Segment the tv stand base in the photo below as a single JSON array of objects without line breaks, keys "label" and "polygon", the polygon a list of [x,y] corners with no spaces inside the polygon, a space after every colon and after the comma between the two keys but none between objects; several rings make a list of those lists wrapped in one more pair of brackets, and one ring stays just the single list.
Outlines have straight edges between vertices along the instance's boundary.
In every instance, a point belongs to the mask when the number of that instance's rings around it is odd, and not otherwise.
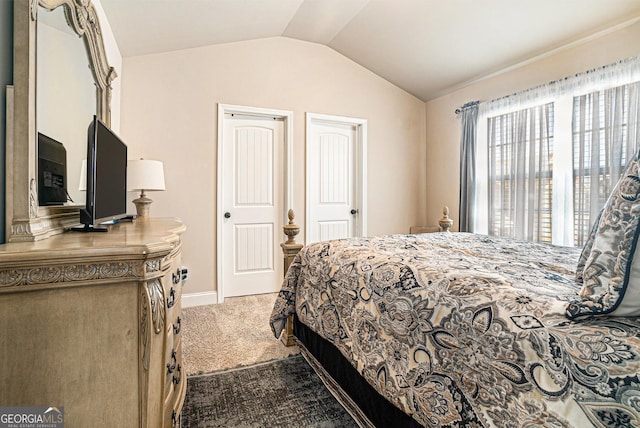
[{"label": "tv stand base", "polygon": [[106,227],[102,226],[94,226],[86,224],[83,226],[74,227],[70,228],[70,231],[82,232],[86,233],[87,232],[107,232],[110,230]]}]

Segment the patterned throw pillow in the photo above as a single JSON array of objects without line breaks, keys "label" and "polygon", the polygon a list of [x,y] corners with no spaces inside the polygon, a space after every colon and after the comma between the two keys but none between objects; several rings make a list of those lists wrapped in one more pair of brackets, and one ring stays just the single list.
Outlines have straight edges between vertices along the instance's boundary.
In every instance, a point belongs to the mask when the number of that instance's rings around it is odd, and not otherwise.
[{"label": "patterned throw pillow", "polygon": [[630,162],[603,209],[591,251],[585,263],[583,275],[583,285],[579,300],[572,302],[567,306],[566,315],[571,319],[593,315],[640,316],[640,254],[636,257],[640,227],[640,151]]},{"label": "patterned throw pillow", "polygon": [[584,268],[587,260],[591,252],[595,238],[597,233],[600,220],[602,216],[602,209],[598,216],[593,224],[592,228],[584,245],[578,261],[575,278],[575,282],[583,283],[583,278]]}]

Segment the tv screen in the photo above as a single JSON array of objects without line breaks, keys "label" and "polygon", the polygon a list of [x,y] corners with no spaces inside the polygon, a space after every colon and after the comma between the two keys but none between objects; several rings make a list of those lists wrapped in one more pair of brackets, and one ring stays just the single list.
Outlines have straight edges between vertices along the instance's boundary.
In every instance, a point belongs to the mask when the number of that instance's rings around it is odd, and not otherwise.
[{"label": "tv screen", "polygon": [[81,223],[85,224],[85,229],[109,221],[118,219],[126,216],[126,197],[127,147],[117,135],[102,122],[94,116],[94,119],[89,126],[88,131],[86,204],[85,209],[81,211]]}]

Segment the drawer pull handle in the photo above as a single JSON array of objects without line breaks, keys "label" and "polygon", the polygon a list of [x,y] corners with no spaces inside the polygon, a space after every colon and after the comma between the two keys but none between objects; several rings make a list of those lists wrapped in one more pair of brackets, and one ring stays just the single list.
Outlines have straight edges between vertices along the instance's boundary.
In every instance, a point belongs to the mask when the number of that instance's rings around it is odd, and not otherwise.
[{"label": "drawer pull handle", "polygon": [[188,276],[188,268],[186,267],[180,267],[175,270],[177,271],[172,273],[172,282],[177,285],[178,284],[182,281],[183,281],[187,280]]},{"label": "drawer pull handle", "polygon": [[169,294],[170,295],[167,299],[167,307],[168,309],[172,308],[175,304],[176,297],[175,295],[176,293],[174,288],[172,287]]},{"label": "drawer pull handle", "polygon": [[181,327],[181,319],[179,316],[173,326],[174,335],[178,335],[180,333]]},{"label": "drawer pull handle", "polygon": [[179,364],[177,367],[177,375],[178,376],[174,375],[173,376],[172,382],[176,385],[180,383],[181,379],[181,367]]},{"label": "drawer pull handle", "polygon": [[172,374],[175,371],[177,362],[176,354],[176,350],[172,350],[171,358],[171,362],[166,365],[168,374]]}]

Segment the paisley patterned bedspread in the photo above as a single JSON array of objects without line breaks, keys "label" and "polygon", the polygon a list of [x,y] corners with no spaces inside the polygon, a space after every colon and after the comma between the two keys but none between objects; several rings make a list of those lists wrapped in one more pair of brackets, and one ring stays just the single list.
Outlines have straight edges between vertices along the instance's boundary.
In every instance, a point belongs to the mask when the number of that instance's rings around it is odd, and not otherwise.
[{"label": "paisley patterned bedspread", "polygon": [[564,317],[566,303],[578,294],[581,286],[573,281],[579,250],[463,233],[414,234],[323,242],[303,248],[289,269],[271,316],[272,329],[278,337],[287,316],[295,311],[302,322],[336,346],[370,384],[391,402],[425,426],[542,427],[628,427],[640,425],[640,318],[602,318],[573,322]]}]

